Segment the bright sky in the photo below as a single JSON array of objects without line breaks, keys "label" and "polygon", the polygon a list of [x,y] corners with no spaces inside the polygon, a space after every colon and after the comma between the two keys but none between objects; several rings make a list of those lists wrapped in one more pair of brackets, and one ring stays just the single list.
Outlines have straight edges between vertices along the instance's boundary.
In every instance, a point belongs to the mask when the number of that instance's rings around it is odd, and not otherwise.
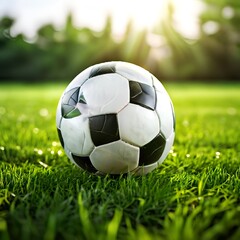
[{"label": "bright sky", "polygon": [[74,23],[79,26],[87,26],[97,30],[101,30],[105,23],[106,17],[111,15],[113,20],[113,28],[114,34],[122,34],[129,19],[133,19],[135,27],[139,29],[144,28],[151,28],[164,14],[167,2],[171,1],[174,3],[176,10],[175,19],[176,25],[179,31],[189,38],[196,38],[198,33],[197,17],[203,8],[203,5],[200,0],[118,0],[0,0],[0,17],[7,15],[18,19],[13,29],[13,34],[16,34],[22,31],[30,37],[34,37],[37,28],[43,24],[51,22],[60,27],[63,26],[66,14],[70,11],[72,11],[74,15]]}]

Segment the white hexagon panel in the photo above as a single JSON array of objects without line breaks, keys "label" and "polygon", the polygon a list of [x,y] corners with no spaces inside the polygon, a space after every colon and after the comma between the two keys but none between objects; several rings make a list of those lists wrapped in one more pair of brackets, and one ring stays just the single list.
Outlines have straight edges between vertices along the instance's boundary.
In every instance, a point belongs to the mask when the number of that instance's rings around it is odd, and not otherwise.
[{"label": "white hexagon panel", "polygon": [[127,142],[140,147],[144,145],[150,141],[159,133],[160,129],[159,120],[157,115],[156,112],[138,105],[132,104],[127,105],[123,110],[118,113],[118,118],[119,130],[121,139],[122,139]]},{"label": "white hexagon panel", "polygon": [[128,104],[129,100],[129,91],[128,80],[117,74],[105,74],[107,75],[102,75],[94,77],[85,82],[80,89],[80,97],[84,98],[87,105],[87,110],[86,115],[91,116],[109,113],[116,113]]},{"label": "white hexagon panel", "polygon": [[137,168],[139,160],[139,148],[131,145],[120,140],[115,142],[96,147],[90,155],[90,159],[94,167],[100,171],[100,172],[112,174],[121,174],[129,172],[136,168]]},{"label": "white hexagon panel", "polygon": [[88,118],[87,118],[82,115],[81,115],[74,118],[68,119],[63,118],[61,124],[61,131],[62,137],[63,139],[67,139],[69,140],[64,142],[64,147],[67,148],[72,153],[83,155],[89,155],[93,149],[94,147],[90,133],[89,126],[89,122]]}]

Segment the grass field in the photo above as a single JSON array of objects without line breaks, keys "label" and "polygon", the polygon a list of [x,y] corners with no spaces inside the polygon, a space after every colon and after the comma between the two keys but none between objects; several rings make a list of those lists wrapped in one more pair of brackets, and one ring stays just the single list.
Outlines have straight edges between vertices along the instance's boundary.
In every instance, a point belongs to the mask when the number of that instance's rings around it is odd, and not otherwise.
[{"label": "grass field", "polygon": [[55,109],[64,85],[0,85],[0,239],[47,240],[56,239],[82,239],[107,240],[116,239],[143,240],[154,239],[181,240],[240,239],[240,84],[172,84],[166,85],[175,106],[176,118],[176,138],[174,147],[163,164],[159,168],[148,175],[141,177],[122,177],[115,179],[108,177],[98,177],[82,171],[68,161],[59,143],[55,126]]}]

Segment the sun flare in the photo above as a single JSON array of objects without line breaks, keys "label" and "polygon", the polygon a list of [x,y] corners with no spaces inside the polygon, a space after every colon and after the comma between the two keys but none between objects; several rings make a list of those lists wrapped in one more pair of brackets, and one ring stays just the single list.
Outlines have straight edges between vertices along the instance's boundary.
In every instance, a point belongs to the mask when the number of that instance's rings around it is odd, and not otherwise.
[{"label": "sun flare", "polygon": [[75,3],[72,7],[77,24],[81,26],[84,24],[89,26],[96,30],[101,30],[104,26],[107,15],[112,17],[113,33],[119,35],[123,34],[127,24],[131,21],[134,26],[134,28],[138,30],[145,29],[151,30],[159,22],[166,17],[168,5],[172,4],[174,11],[174,21],[179,31],[190,38],[196,36],[198,31],[198,26],[197,18],[202,9],[202,3],[198,0],[182,0],[181,2],[178,0],[162,0],[158,1],[154,0],[128,0],[116,1],[102,0],[100,3],[93,0],[87,1],[74,1]]},{"label": "sun flare", "polygon": [[134,25],[137,29],[145,28],[149,29],[153,27],[163,16],[165,11],[166,1],[159,1],[151,0],[145,1],[147,0],[141,1],[135,0],[129,1],[125,0],[120,2],[119,3],[117,8],[113,8],[111,13],[113,17],[116,24],[120,25],[120,22],[132,21]]}]

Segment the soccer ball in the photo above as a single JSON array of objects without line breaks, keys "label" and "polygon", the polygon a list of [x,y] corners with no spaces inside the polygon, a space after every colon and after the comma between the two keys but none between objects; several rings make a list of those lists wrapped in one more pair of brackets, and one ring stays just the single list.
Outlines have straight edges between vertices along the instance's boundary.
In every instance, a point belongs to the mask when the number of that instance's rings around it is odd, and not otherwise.
[{"label": "soccer ball", "polygon": [[74,78],[72,82],[68,85],[61,97],[57,108],[56,119],[57,128],[59,139],[66,154],[71,161],[81,168],[90,172],[98,174],[117,174],[132,173],[138,175],[143,175],[150,172],[163,162],[173,145],[175,133],[175,121],[173,105],[168,94],[163,86],[151,73],[136,65],[124,62],[106,62],[89,67]]}]

